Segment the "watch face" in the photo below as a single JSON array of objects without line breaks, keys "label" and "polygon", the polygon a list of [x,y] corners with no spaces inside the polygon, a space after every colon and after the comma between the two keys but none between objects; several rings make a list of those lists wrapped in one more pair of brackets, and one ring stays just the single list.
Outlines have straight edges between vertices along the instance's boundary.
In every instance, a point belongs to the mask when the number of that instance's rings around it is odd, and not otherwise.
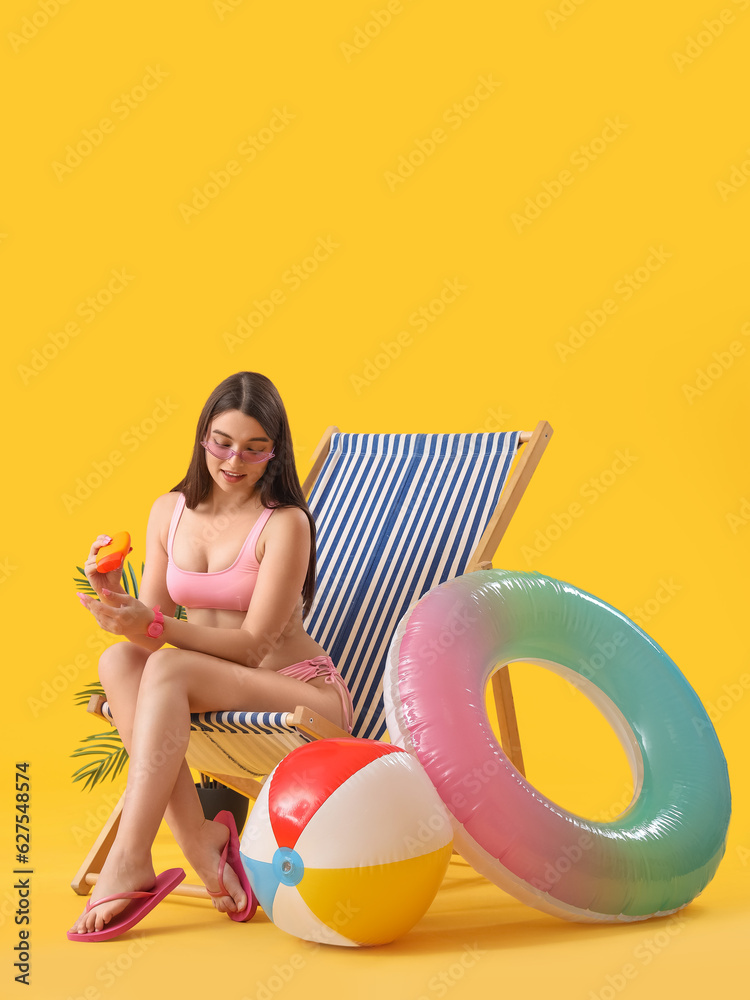
[{"label": "watch face", "polygon": [[159,609],[159,605],[156,605],[153,610],[155,616],[147,628],[147,635],[150,637],[157,637],[161,635],[164,630],[164,617]]}]

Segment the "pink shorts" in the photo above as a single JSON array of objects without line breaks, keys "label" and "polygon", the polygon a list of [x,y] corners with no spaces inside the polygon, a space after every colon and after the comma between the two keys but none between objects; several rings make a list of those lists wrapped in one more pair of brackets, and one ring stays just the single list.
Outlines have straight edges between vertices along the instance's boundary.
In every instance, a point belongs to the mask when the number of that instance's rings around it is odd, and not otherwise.
[{"label": "pink shorts", "polygon": [[343,678],[336,668],[331,658],[325,654],[287,666],[276,672],[303,681],[307,681],[319,677],[325,677],[325,682],[336,685],[341,699],[345,717],[347,731],[351,733],[353,725],[353,705],[350,692]]}]

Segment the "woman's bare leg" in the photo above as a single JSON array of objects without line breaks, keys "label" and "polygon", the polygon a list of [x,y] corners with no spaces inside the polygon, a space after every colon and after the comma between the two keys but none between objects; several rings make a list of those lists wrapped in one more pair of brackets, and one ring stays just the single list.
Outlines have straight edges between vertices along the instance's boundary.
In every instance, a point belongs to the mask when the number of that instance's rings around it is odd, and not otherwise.
[{"label": "woman's bare leg", "polygon": [[[131,750],[132,731],[143,670],[150,652],[134,643],[122,642],[111,647],[100,657],[99,674],[120,735],[129,754]],[[188,843],[193,840],[203,823],[203,811],[186,761],[178,774],[164,817],[179,844]]]},{"label": "woman's bare leg", "polygon": [[[164,816],[183,853],[212,891],[219,891],[217,876],[219,858],[229,834],[225,825],[206,820],[187,762],[183,759]],[[132,730],[143,670],[150,652],[134,643],[123,642],[109,648],[100,658],[99,674],[123,744],[130,755],[132,746]],[[213,898],[214,906],[222,912],[244,909],[246,902],[244,890],[229,869],[225,869],[224,883],[232,895]],[[126,907],[127,901],[110,905],[106,911],[103,906],[95,909],[85,927],[79,922],[75,929],[80,931],[102,927],[105,915],[109,918]],[[133,872],[130,881],[141,882],[129,888],[142,888],[153,883],[152,869],[148,869],[152,881],[143,881],[141,871]],[[92,901],[109,894],[100,879],[92,894]],[[103,917],[100,924],[95,921],[97,913]]]},{"label": "woman's bare leg", "polygon": [[[181,770],[187,772],[193,796],[197,795],[184,760],[188,742],[191,712],[248,707],[291,711],[302,701],[326,717],[337,721],[342,713],[338,694],[329,684],[321,688],[266,670],[246,668],[206,654],[176,649],[162,649],[148,656],[139,682],[130,749],[130,767],[123,811],[118,833],[91,899],[151,886],[155,879],[149,850],[168,805],[182,833],[190,842],[192,818],[185,810],[186,785]],[[191,847],[189,859],[204,882],[215,882],[219,856],[227,835],[222,824],[204,824],[200,842]],[[78,920],[78,931],[99,929],[128,904],[119,900],[99,906]],[[245,906],[236,874],[227,867],[224,880],[232,899],[223,896],[228,908]]]}]

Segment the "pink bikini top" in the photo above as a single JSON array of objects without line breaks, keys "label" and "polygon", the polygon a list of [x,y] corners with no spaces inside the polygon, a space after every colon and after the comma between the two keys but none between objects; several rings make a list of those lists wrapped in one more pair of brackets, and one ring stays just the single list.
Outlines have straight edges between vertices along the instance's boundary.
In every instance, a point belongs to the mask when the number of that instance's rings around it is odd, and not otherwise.
[{"label": "pink bikini top", "polygon": [[166,578],[168,592],[173,601],[188,608],[202,608],[247,611],[256,582],[259,566],[255,553],[257,540],[264,526],[276,508],[265,508],[249,533],[236,559],[230,567],[216,572],[203,572],[182,570],[173,561],[173,545],[175,533],[185,504],[185,496],[180,493],[171,520],[167,544],[168,564]]}]

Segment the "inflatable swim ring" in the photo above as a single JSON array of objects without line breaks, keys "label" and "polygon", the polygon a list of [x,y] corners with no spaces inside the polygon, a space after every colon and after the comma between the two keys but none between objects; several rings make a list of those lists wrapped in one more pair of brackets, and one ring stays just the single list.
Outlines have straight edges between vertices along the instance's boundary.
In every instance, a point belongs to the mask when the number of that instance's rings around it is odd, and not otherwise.
[{"label": "inflatable swim ring", "polygon": [[[724,852],[730,812],[730,793],[726,763],[714,729],[698,697],[668,655],[640,628],[607,603],[566,583],[533,572],[476,571],[437,586],[412,605],[401,620],[390,646],[383,684],[390,741],[418,757],[452,816],[456,850],[480,873],[523,902],[559,917],[585,921],[632,921],[674,912],[692,900],[711,880]],[[493,733],[484,705],[485,686],[494,668],[516,661],[533,662],[550,669],[576,685],[605,714],[629,757],[635,791],[628,809],[611,823],[597,823],[568,812],[537,791],[510,763]]]}]

